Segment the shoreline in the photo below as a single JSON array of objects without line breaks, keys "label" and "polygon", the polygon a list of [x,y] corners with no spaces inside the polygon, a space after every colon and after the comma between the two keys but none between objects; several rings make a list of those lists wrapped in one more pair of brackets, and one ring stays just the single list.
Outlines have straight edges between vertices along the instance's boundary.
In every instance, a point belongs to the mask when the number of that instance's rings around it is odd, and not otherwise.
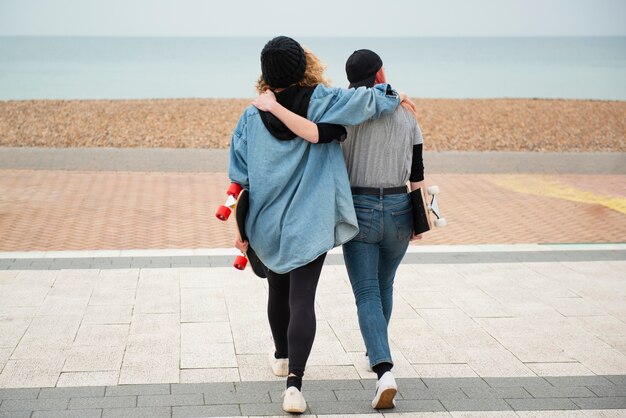
[{"label": "shoreline", "polygon": [[[174,99],[18,100],[0,101],[0,147],[41,147],[64,148],[74,147],[155,148],[199,148],[224,149],[228,147],[234,127],[241,113],[252,99]],[[433,151],[607,152],[626,152],[626,101],[571,99],[421,99],[413,99],[418,108],[418,118],[425,140],[425,149]]]}]

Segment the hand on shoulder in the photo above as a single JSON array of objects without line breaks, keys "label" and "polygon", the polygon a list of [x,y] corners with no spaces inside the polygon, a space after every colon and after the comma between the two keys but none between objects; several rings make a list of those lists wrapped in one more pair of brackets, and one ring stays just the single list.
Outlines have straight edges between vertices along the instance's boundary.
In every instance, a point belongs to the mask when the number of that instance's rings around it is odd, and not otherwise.
[{"label": "hand on shoulder", "polygon": [[403,92],[399,92],[398,94],[400,98],[401,102],[401,106],[402,106],[411,112],[416,118],[417,116],[417,108],[414,102],[410,100],[407,94]]},{"label": "hand on shoulder", "polygon": [[270,112],[275,103],[277,103],[276,97],[274,93],[270,90],[266,90],[264,93],[260,94],[257,98],[252,101],[252,105],[258,109],[262,111]]}]

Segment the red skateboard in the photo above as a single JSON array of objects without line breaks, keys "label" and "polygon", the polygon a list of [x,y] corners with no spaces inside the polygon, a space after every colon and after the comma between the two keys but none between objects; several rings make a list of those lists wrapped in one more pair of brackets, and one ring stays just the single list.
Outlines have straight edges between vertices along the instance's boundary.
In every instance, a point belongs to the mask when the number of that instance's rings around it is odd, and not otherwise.
[{"label": "red skateboard", "polygon": [[[229,196],[225,204],[219,207],[216,213],[216,217],[223,221],[227,220],[234,209],[235,211],[235,218],[238,230],[242,241],[249,241],[248,237],[245,231],[245,223],[249,208],[249,192],[243,189],[239,184],[232,183],[227,192]],[[267,276],[267,268],[258,257],[249,244],[247,252],[242,255],[236,257],[233,266],[239,270],[244,270],[249,261],[254,273],[259,277],[264,278]]]},{"label": "red skateboard", "polygon": [[228,197],[224,205],[221,205],[216,212],[216,217],[222,221],[226,221],[229,217],[231,213],[237,202],[237,199],[240,193],[243,189],[242,186],[236,183],[231,183],[230,187],[228,188],[227,193]]}]

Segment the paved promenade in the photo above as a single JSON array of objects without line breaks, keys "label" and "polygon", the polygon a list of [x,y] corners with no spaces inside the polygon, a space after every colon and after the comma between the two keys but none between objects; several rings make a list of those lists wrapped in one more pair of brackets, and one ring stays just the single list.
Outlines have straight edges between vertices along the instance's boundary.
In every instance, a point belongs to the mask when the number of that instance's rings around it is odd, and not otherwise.
[{"label": "paved promenade", "polygon": [[[272,376],[266,362],[272,343],[266,318],[267,282],[232,268],[232,222],[221,223],[212,216],[228,185],[222,167],[225,155],[213,154],[215,170],[187,165],[176,150],[159,150],[161,157],[143,154],[153,161],[169,161],[167,168],[120,171],[131,153],[103,158],[100,151],[53,151],[1,149],[0,158],[0,417],[134,417],[281,416],[283,380]],[[558,155],[495,153],[491,155],[431,154],[432,183],[442,186],[441,201],[449,226],[427,234],[421,244],[412,246],[399,269],[394,289],[394,312],[389,331],[400,390],[396,409],[383,413],[369,407],[376,376],[367,371],[353,297],[339,248],[332,251],[322,272],[316,305],[318,330],[302,389],[310,407],[305,415],[329,417],[358,416],[421,417],[626,417],[626,179],[623,154],[584,156],[589,168],[561,167]],[[55,152],[60,165],[36,153]],[[142,150],[132,150],[133,158],[141,161]]]},{"label": "paved promenade", "polygon": [[[265,316],[266,283],[246,271],[241,273],[229,267],[170,267],[173,259],[197,257],[198,251],[137,251],[125,254],[152,266],[140,268],[117,263],[111,252],[42,253],[32,259],[42,270],[12,270],[27,254],[1,253],[6,270],[0,271],[0,354],[4,367],[0,376],[0,412],[8,416],[150,416],[225,416],[280,415],[283,381],[270,375],[266,360],[272,344]],[[441,416],[463,416],[462,411],[509,411],[509,416],[525,416],[526,411],[581,410],[600,416],[615,408],[626,408],[626,244],[568,246],[433,246],[412,249],[399,271],[395,287],[395,307],[390,333],[400,392],[395,413],[442,412]],[[349,281],[335,249],[323,271],[317,298],[318,330],[304,386],[311,414],[376,413],[369,408],[375,375],[365,370],[364,353]],[[211,260],[232,261],[232,250],[203,250]],[[106,268],[73,264],[78,259],[111,261]],[[46,261],[68,260],[63,268],[44,271]]]},{"label": "paved promenade", "polygon": [[[0,148],[0,191],[0,251],[21,251],[189,248],[225,248],[231,246],[235,231],[234,222],[215,222],[215,209],[225,201],[227,152],[218,150],[115,150],[111,149],[61,150]],[[441,187],[440,204],[449,226],[428,236],[422,244],[473,244],[623,242],[626,230],[626,154],[451,153],[431,153],[426,155],[427,182]]]}]

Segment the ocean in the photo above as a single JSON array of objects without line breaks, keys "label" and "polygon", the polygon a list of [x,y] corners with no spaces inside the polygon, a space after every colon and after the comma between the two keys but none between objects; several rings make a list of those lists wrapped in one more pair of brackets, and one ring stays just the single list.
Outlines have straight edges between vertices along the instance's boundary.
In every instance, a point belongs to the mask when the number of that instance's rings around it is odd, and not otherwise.
[{"label": "ocean", "polygon": [[[546,98],[626,100],[626,37],[561,38],[297,38],[301,43],[315,52],[328,66],[327,74],[336,86],[347,86],[344,70],[345,59],[356,49],[368,48],[377,52],[383,59],[388,80],[398,89],[418,98]],[[268,38],[166,38],[0,37],[0,100],[55,99],[138,99],[161,98],[248,98],[256,95],[254,85],[260,73],[259,54]]]}]

